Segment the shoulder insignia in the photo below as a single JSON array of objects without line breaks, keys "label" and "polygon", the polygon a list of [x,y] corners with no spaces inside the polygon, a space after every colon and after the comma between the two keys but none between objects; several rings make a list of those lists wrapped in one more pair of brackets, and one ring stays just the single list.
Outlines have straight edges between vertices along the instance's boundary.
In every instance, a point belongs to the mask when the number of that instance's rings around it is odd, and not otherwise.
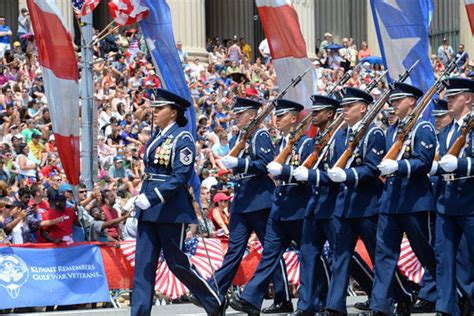
[{"label": "shoulder insignia", "polygon": [[268,149],[263,148],[265,147],[260,147],[260,151],[266,154],[270,152],[271,152],[272,149],[268,148]]},{"label": "shoulder insignia", "polygon": [[379,151],[378,151],[374,148],[372,148],[372,152],[378,156],[382,156],[383,155],[385,151],[383,149]]},{"label": "shoulder insignia", "polygon": [[179,153],[179,158],[180,162],[184,165],[190,165],[193,161],[193,152],[188,147],[184,147],[186,148],[181,149]]},{"label": "shoulder insignia", "polygon": [[433,148],[434,145],[432,144],[427,144],[423,141],[421,141],[421,144],[424,148],[429,149]]}]

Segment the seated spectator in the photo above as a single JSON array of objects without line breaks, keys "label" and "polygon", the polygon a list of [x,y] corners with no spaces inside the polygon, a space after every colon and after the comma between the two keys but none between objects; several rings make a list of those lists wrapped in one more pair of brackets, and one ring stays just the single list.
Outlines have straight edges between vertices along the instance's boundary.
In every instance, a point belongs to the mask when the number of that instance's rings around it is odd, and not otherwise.
[{"label": "seated spectator", "polygon": [[211,189],[211,187],[217,184],[217,180],[215,177],[215,171],[213,170],[209,171],[208,169],[203,169],[201,173],[202,179],[201,184],[209,190]]},{"label": "seated spectator", "polygon": [[62,170],[60,169],[58,165],[60,161],[59,160],[54,154],[50,154],[47,159],[46,161],[46,165],[42,168],[40,172],[44,178],[49,178],[55,175],[61,174]]},{"label": "seated spectator", "polygon": [[32,183],[36,182],[36,177],[37,165],[34,161],[29,158],[29,154],[30,148],[25,144],[21,144],[19,148],[18,154],[16,158],[16,164],[18,168],[18,181],[28,181]]},{"label": "seated spectator", "polygon": [[219,159],[225,156],[229,153],[230,150],[229,145],[228,138],[227,134],[223,131],[218,134],[219,140],[220,141],[212,146],[212,150],[215,159]]},{"label": "seated spectator", "polygon": [[225,236],[226,238],[229,234],[228,226],[229,222],[229,201],[231,197],[223,193],[218,193],[213,197],[214,207],[210,211],[208,216],[211,220],[213,224],[217,231],[217,236],[220,237]]},{"label": "seated spectator", "polygon": [[106,220],[106,216],[103,210],[99,207],[93,207],[90,212],[93,219],[89,228],[88,241],[95,241],[106,242],[110,241],[119,242],[108,234],[107,229],[113,226],[115,226],[126,220],[130,215],[128,211],[124,211],[120,217],[115,218],[111,220]]},{"label": "seated spectator", "polygon": [[41,135],[39,134],[33,133],[30,142],[28,142],[28,146],[30,150],[29,157],[30,159],[40,166],[43,166],[46,160],[47,156],[47,154],[43,146],[40,141]]},{"label": "seated spectator", "polygon": [[113,158],[114,164],[110,167],[109,172],[109,177],[114,180],[123,179],[127,180],[126,179],[129,173],[130,175],[130,170],[125,168],[124,165],[124,160],[123,156],[117,156]]},{"label": "seated spectator", "polygon": [[[116,193],[112,190],[106,190],[102,192],[102,198],[103,202],[102,209],[105,215],[105,220],[110,221],[119,218],[118,211],[114,207],[116,200]],[[114,224],[107,228],[107,233],[109,237],[115,240],[124,240],[121,236],[121,232],[120,228],[118,224]]]}]

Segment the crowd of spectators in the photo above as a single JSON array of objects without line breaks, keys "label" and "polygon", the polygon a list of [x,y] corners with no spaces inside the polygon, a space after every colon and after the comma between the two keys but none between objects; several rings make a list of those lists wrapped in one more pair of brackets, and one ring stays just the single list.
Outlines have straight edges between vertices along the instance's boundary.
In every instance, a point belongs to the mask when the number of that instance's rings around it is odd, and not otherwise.
[{"label": "crowd of spectators", "polygon": [[[65,176],[54,139],[41,70],[27,10],[21,10],[17,34],[13,35],[4,18],[0,19],[0,243],[50,242],[67,244],[78,241],[120,241],[134,238],[136,234],[136,223],[133,204],[142,184],[144,147],[152,133],[150,95],[162,84],[154,69],[142,35],[134,28],[113,32],[94,46],[94,104],[98,112],[98,144],[99,180],[89,192],[82,184],[75,195]],[[228,234],[229,211],[233,182],[232,174],[220,164],[219,159],[229,152],[229,139],[240,131],[233,123],[233,100],[236,96],[268,100],[278,92],[278,84],[266,39],[255,49],[242,37],[223,40],[219,38],[209,39],[207,43],[208,58],[190,57],[179,40],[176,46],[194,103],[197,120],[197,145],[196,171],[201,180],[200,197],[201,204],[196,203],[196,211],[199,221],[199,225],[191,225],[187,235],[215,236],[225,239]],[[383,65],[359,61],[372,55],[365,41],[358,47],[352,38],[345,38],[336,43],[331,34],[327,32],[317,51],[313,64],[318,75],[317,88],[319,94],[327,94],[344,74],[351,70],[348,86],[362,88],[383,73]],[[433,68],[438,75],[450,60],[463,52],[463,45],[456,53],[445,40],[432,59]],[[453,75],[468,76],[473,66],[466,55]],[[270,116],[264,123],[275,143],[280,136]],[[386,82],[382,79],[372,93],[376,99],[386,88]],[[77,62],[81,65],[81,55],[77,52]]]}]

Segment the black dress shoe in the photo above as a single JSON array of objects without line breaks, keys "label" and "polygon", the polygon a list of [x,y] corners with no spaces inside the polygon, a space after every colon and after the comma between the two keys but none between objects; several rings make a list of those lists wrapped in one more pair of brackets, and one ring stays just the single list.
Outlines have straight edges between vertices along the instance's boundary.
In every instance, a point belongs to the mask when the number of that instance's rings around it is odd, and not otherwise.
[{"label": "black dress shoe", "polygon": [[459,299],[459,307],[461,315],[462,316],[466,316],[470,315],[470,311],[471,299],[469,296],[465,295],[463,297]]},{"label": "black dress shoe", "polygon": [[435,303],[428,301],[427,301],[423,299],[419,299],[413,306],[411,310],[412,313],[434,313],[435,309]]},{"label": "black dress shoe", "polygon": [[226,310],[228,306],[228,302],[226,297],[224,297],[224,299],[218,310],[213,313],[209,314],[212,316],[225,316],[226,314]]},{"label": "black dress shoe", "polygon": [[284,301],[286,302],[274,303],[270,306],[266,308],[262,309],[262,313],[265,314],[284,313],[291,313],[294,311],[292,302],[290,301]]},{"label": "black dress shoe", "polygon": [[410,316],[410,313],[412,306],[411,302],[398,302],[397,305],[394,315],[397,316]]},{"label": "black dress shoe", "polygon": [[235,310],[240,311],[246,313],[251,316],[256,316],[260,315],[260,310],[248,302],[244,300],[236,293],[234,293],[230,302],[230,306]]},{"label": "black dress shoe", "polygon": [[193,304],[196,306],[203,308],[201,307],[203,307],[201,303],[194,295],[190,294],[188,297],[188,300]]},{"label": "black dress shoe", "polygon": [[313,316],[316,314],[312,311],[308,311],[300,310],[298,309],[297,311],[292,314],[292,315],[297,316]]},{"label": "black dress shoe", "polygon": [[389,315],[382,312],[374,310],[370,310],[372,311],[369,311],[368,315],[371,316],[386,316]]},{"label": "black dress shoe", "polygon": [[330,309],[327,309],[325,312],[326,315],[329,316],[346,316],[347,314],[342,312]]},{"label": "black dress shoe", "polygon": [[370,299],[367,300],[363,302],[358,302],[354,304],[354,308],[359,309],[357,310],[369,311],[370,309]]}]

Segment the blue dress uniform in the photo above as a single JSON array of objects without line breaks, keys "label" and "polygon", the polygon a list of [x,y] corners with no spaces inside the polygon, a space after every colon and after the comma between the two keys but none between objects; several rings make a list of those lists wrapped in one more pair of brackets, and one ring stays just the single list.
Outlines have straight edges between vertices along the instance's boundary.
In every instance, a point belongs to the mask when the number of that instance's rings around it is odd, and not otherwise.
[{"label": "blue dress uniform", "polygon": [[[412,248],[422,264],[433,276],[435,272],[435,260],[431,230],[434,218],[435,204],[430,180],[428,175],[434,158],[436,146],[436,136],[434,128],[429,122],[419,120],[407,138],[398,158],[395,163],[398,171],[388,176],[384,186],[384,190],[380,207],[377,231],[377,241],[375,259],[375,277],[370,307],[374,310],[388,314],[391,312],[391,302],[389,293],[394,279],[400,254],[400,246],[404,232],[406,233]],[[396,82],[391,93],[389,102],[408,97],[417,99],[423,95],[422,91],[410,85]],[[386,137],[386,151],[390,149],[396,139],[398,126],[389,126]],[[433,297],[427,297],[427,301],[434,301]]]},{"label": "blue dress uniform", "polygon": [[[292,153],[287,159],[287,163],[282,165],[282,171],[281,175],[276,177],[278,184],[274,191],[272,199],[272,205],[269,217],[264,240],[264,247],[261,260],[254,275],[245,288],[240,298],[256,307],[259,311],[260,309],[273,272],[279,270],[286,276],[285,265],[284,267],[282,256],[292,241],[300,244],[304,215],[307,202],[311,194],[311,188],[303,184],[298,183],[292,175],[293,169],[296,167],[309,156],[312,150],[312,139],[303,135],[293,147]],[[304,107],[297,103],[287,100],[278,100],[276,105],[275,116],[281,116],[291,111],[300,112]],[[287,140],[284,136],[277,146],[277,154],[286,147]],[[287,294],[287,301],[291,301],[289,292]]]},{"label": "blue dress uniform", "polygon": [[[247,142],[247,148],[239,155],[238,164],[233,170],[235,176],[234,197],[230,207],[229,238],[229,246],[222,265],[215,273],[215,281],[213,277],[209,282],[214,289],[219,289],[220,297],[223,299],[239,267],[242,258],[245,252],[248,240],[254,230],[265,249],[264,238],[272,201],[272,196],[275,185],[273,181],[268,175],[266,165],[274,159],[275,151],[269,133],[263,129],[258,129]],[[274,272],[273,281],[275,292],[275,302],[289,300],[286,282],[286,272],[279,269]],[[250,109],[257,109],[262,105],[258,102],[248,99],[237,98],[234,107],[234,114]],[[237,140],[232,138],[229,145],[233,147]]]},{"label": "blue dress uniform", "polygon": [[[331,181],[326,173],[327,169],[335,163],[334,150],[334,146],[330,146],[330,148],[323,157],[319,165],[315,165],[313,169],[308,170],[308,180],[306,184],[312,188],[312,193],[306,208],[300,251],[301,262],[300,263],[300,284],[298,306],[298,310],[308,313],[314,313],[324,310],[326,301],[327,289],[330,277],[331,269],[328,263],[323,256],[323,248],[326,240],[332,245],[331,219],[334,211],[336,200],[339,190],[339,185]],[[328,97],[316,95],[311,98],[313,102],[312,111],[319,111],[325,109],[333,109],[334,113],[339,106],[339,101]]]},{"label": "blue dress uniform", "polygon": [[[347,166],[344,170],[347,179],[340,186],[334,210],[333,227],[333,243],[334,255],[332,267],[332,276],[329,287],[326,308],[333,312],[346,313],[346,296],[349,279],[351,261],[358,237],[360,236],[366,247],[370,257],[373,261],[375,250],[377,216],[378,208],[383,186],[378,177],[379,173],[377,167],[385,152],[385,136],[382,130],[374,125],[370,125],[366,134],[358,145],[351,160],[349,160]],[[344,88],[343,93],[342,106],[356,102],[371,103],[373,99],[369,94],[361,90],[353,88]],[[340,157],[346,148],[350,132],[348,128],[337,132],[335,136],[335,157]]]},{"label": "blue dress uniform", "polygon": [[[195,156],[195,145],[192,135],[183,128],[184,110],[190,105],[188,101],[167,91],[158,89],[156,93],[158,98],[173,103],[169,106],[176,107],[181,118],[164,129],[155,133],[146,146],[144,158],[145,170],[145,178],[140,195],[136,201],[136,216],[138,220],[136,252],[136,262],[134,274],[133,297],[131,311],[131,315],[141,316],[150,315],[152,306],[156,270],[161,250],[169,268],[178,278],[200,301],[208,313],[213,314],[219,310],[221,302],[217,294],[195,270],[191,265],[186,255],[182,252],[186,225],[197,221],[192,204],[192,199],[187,188],[187,183],[193,172]],[[138,204],[138,199],[147,201],[147,207]]]},{"label": "blue dress uniform", "polygon": [[[437,174],[443,177],[443,186],[441,194],[437,202],[436,239],[435,245],[437,268],[436,272],[437,288],[437,294],[436,311],[456,315],[460,312],[456,302],[456,254],[460,246],[460,241],[463,233],[467,241],[467,248],[470,258],[474,258],[474,194],[472,194],[474,187],[474,177],[472,177],[474,170],[474,133],[472,129],[467,136],[466,146],[462,149],[457,161],[457,168],[452,172],[445,171],[439,164]],[[459,121],[455,120],[439,133],[439,149],[440,157],[446,155],[449,149],[461,133],[460,127],[463,118]],[[466,92],[474,93],[474,80],[457,78],[450,78],[445,81],[447,97]],[[473,297],[472,286],[469,293],[462,294]],[[473,266],[470,270],[472,275]]]},{"label": "blue dress uniform", "polygon": [[[420,283],[421,288],[420,289],[417,296],[421,301],[415,304],[413,308],[414,310],[419,309],[419,311],[430,311],[434,310],[434,306],[436,299],[436,283],[434,278],[426,268],[422,279]],[[434,108],[432,114],[435,118],[444,116],[444,115],[448,114],[447,101],[439,99],[434,100]],[[442,189],[442,180],[440,176],[432,175],[430,177],[434,199],[435,203],[439,196]],[[435,228],[436,211],[432,217],[433,220],[431,224],[431,231],[433,246],[434,248]],[[430,305],[431,306],[426,306],[426,302]]]}]

